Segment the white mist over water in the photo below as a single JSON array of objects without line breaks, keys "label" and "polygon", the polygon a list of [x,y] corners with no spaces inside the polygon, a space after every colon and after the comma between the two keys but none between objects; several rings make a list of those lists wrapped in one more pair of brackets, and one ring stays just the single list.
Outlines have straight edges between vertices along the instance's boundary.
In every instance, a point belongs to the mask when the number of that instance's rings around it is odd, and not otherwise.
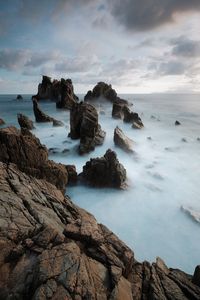
[{"label": "white mist over water", "polygon": [[[65,127],[54,127],[50,124],[36,124],[36,129],[32,132],[49,148],[57,148],[60,153],[50,155],[50,159],[67,164],[75,164],[79,173],[83,166],[90,158],[104,155],[108,148],[114,149],[117,153],[119,161],[126,167],[129,186],[128,191],[122,191],[111,189],[97,189],[80,186],[68,187],[67,192],[75,203],[94,214],[98,222],[106,225],[133,249],[137,260],[146,260],[155,261],[156,256],[162,257],[169,267],[180,268],[189,273],[193,273],[195,266],[200,263],[200,241],[199,237],[200,225],[181,210],[181,206],[193,208],[200,212],[200,196],[199,189],[200,167],[200,142],[196,140],[200,135],[200,95],[129,95],[129,100],[133,100],[133,109],[141,115],[145,128],[141,130],[133,130],[130,124],[125,124],[120,120],[114,120],[111,116],[112,105],[108,103],[102,105],[101,109],[105,111],[105,115],[99,113],[99,122],[106,133],[106,138],[103,146],[97,147],[95,151],[85,156],[79,156],[76,151],[79,141],[73,141],[67,137],[69,130],[69,112],[55,109],[55,103],[48,102],[40,104],[44,111],[65,123]],[[20,104],[15,102],[5,102],[1,95],[0,106],[0,117],[4,118],[8,123],[16,125],[16,112],[24,113],[33,119],[32,106],[29,101]],[[135,155],[127,154],[114,146],[113,139],[114,128],[118,125],[128,137],[134,140]],[[181,121],[181,126],[174,126],[176,120]],[[70,150],[65,153],[61,153],[66,148]],[[184,137],[187,142],[181,141]],[[151,118],[152,114],[156,118]]]}]

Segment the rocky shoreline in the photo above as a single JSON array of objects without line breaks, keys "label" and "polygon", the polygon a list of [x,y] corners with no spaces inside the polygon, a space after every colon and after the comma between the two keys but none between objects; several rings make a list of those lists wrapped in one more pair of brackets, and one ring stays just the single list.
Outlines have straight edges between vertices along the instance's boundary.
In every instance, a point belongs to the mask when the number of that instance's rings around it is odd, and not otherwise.
[{"label": "rocky shoreline", "polygon": [[[126,187],[126,170],[119,162],[115,152],[109,149],[103,157],[92,159],[86,163],[81,174],[77,175],[75,166],[59,164],[48,159],[48,150],[29,130],[33,129],[33,122],[21,114],[17,117],[22,130],[12,127],[7,127],[0,130],[0,299],[20,299],[47,300],[83,299],[138,300],[169,300],[200,299],[200,266],[195,267],[194,275],[187,274],[180,270],[167,267],[160,257],[152,264],[146,261],[141,263],[135,259],[133,251],[126,246],[118,237],[102,224],[98,224],[94,217],[89,213],[75,205],[65,193],[67,185],[79,181],[92,186],[122,188]],[[33,102],[36,121],[39,113],[40,121],[59,122],[43,113],[38,106],[38,100],[45,95],[43,99],[53,94],[59,103],[69,103],[61,105],[63,109],[70,108],[70,138],[80,139],[79,154],[83,154],[95,149],[94,147],[103,143],[105,134],[98,122],[98,114],[94,106],[88,103],[103,97],[112,103],[114,110],[113,117],[121,119],[125,122],[131,123],[134,128],[141,129],[144,125],[137,113],[131,111],[126,100],[120,99],[110,85],[99,83],[92,91],[87,94],[86,101],[80,103],[74,95],[72,82],[69,80],[58,82],[43,77],[43,81],[38,90],[38,94],[33,97]],[[114,143],[128,153],[132,153],[132,142],[123,132],[120,128],[116,127],[114,137]]]}]

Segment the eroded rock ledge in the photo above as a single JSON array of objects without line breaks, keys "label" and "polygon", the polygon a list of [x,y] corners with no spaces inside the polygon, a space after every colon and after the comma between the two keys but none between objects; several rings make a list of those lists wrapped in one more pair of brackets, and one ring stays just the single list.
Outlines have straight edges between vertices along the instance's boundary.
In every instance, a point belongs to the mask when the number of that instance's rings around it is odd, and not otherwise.
[{"label": "eroded rock ledge", "polygon": [[[178,300],[191,299],[200,299],[200,288],[192,282],[192,277],[177,269],[168,269],[160,258],[152,265],[147,262],[139,263],[135,260],[133,252],[109,230],[105,226],[98,224],[92,215],[74,205],[68,197],[64,197],[62,193],[49,183],[43,180],[38,180],[19,171],[15,165],[0,163],[0,223],[1,227],[0,234],[0,299],[18,299],[22,300],[29,299],[39,300],[44,299],[60,300],[73,299],[79,300],[84,299],[138,300],[143,299],[174,299]],[[195,274],[195,284],[199,274]]]}]

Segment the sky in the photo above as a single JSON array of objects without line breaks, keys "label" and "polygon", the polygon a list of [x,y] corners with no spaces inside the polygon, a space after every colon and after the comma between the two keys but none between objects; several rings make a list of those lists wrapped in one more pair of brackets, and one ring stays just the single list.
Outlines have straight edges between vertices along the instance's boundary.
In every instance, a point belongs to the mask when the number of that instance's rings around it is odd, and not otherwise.
[{"label": "sky", "polygon": [[200,93],[200,0],[50,0],[0,0],[0,94],[35,94],[42,75],[47,75],[53,78],[71,78],[73,82],[76,93],[85,93],[101,80],[111,84],[120,93]]}]

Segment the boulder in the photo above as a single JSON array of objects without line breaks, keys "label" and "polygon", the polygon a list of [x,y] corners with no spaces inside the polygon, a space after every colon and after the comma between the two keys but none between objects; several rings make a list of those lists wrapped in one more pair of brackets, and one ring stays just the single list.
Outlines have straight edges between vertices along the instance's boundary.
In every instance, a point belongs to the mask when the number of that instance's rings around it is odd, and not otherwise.
[{"label": "boulder", "polygon": [[21,128],[25,128],[29,130],[35,129],[34,128],[33,121],[31,120],[26,116],[22,114],[18,114],[17,116],[18,120],[18,122]]},{"label": "boulder", "polygon": [[0,161],[7,163],[15,163],[21,171],[22,171],[37,178],[42,178],[47,180],[55,185],[64,192],[66,185],[68,181],[68,176],[66,168],[64,165],[55,163],[55,162],[48,160],[48,152],[47,148],[40,143],[39,139],[34,136],[29,130],[22,128],[21,131],[13,127],[8,127],[0,130]]},{"label": "boulder", "polygon": [[132,147],[133,141],[126,136],[121,129],[117,126],[114,131],[114,141],[115,145],[119,147],[126,152],[131,153],[133,153]]},{"label": "boulder", "polygon": [[64,125],[64,123],[63,122],[59,120],[53,119],[53,126],[56,127],[63,127]]},{"label": "boulder", "polygon": [[4,120],[0,118],[0,126],[5,124],[5,121]]},{"label": "boulder", "polygon": [[83,172],[79,175],[81,180],[87,184],[94,187],[107,187],[122,188],[122,189],[126,187],[126,171],[122,164],[120,164],[117,158],[117,156],[115,152],[109,149],[108,149],[103,157],[99,158],[89,159],[91,160],[87,162],[83,168]]},{"label": "boulder", "polygon": [[140,263],[136,261],[134,254],[118,237],[102,224],[98,224],[94,217],[89,213],[73,204],[68,196],[64,196],[55,186],[44,180],[39,180],[19,171],[15,165],[0,163],[0,222],[1,226],[0,239],[0,299],[60,300],[73,299],[126,300],[153,299],[200,300],[200,289],[198,285],[199,271],[193,277],[177,269],[169,269],[161,259],[157,258],[156,263],[151,264],[147,262]]},{"label": "boulder", "polygon": [[53,122],[54,119],[43,112],[42,111],[39,107],[37,99],[33,97],[32,99],[33,103],[33,109],[35,117],[36,122]]},{"label": "boulder", "polygon": [[176,119],[175,124],[177,126],[182,124],[177,120]]},{"label": "boulder", "polygon": [[78,98],[74,93],[73,85],[71,79],[66,79],[66,80],[62,78],[60,84],[60,89],[61,99],[56,104],[57,108],[67,109],[71,109],[74,105],[75,104],[77,103],[78,99]]},{"label": "boulder", "polygon": [[87,153],[95,149],[95,146],[103,144],[104,139],[105,137],[105,133],[101,128],[101,127],[98,123],[98,114],[94,106],[91,105],[85,102],[79,102],[81,103],[76,103],[70,111],[70,132],[69,136],[73,139],[80,139],[79,152],[81,154]]}]

